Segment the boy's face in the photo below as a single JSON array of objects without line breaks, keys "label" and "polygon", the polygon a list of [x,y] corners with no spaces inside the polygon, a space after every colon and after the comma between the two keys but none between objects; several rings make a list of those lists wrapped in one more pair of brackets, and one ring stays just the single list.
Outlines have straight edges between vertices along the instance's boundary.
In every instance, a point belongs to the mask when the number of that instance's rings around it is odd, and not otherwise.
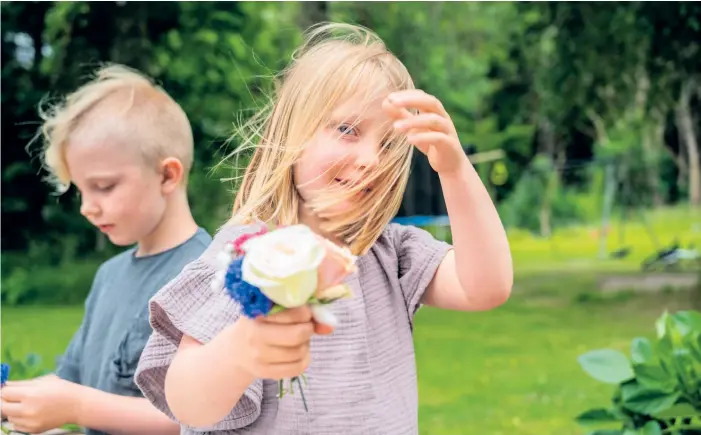
[{"label": "boy's face", "polygon": [[[314,197],[316,192],[330,188],[337,189],[344,189],[366,180],[369,174],[378,168],[382,144],[388,134],[392,120],[382,108],[382,100],[378,99],[357,114],[354,110],[360,105],[351,103],[342,105],[333,112],[329,124],[321,127],[306,145],[299,162],[295,166],[295,184],[302,198],[307,201]],[[365,191],[359,192],[357,200],[349,199],[337,205],[330,211],[341,212],[351,208],[374,187],[370,183]]]},{"label": "boy's face", "polygon": [[81,212],[91,223],[102,231],[115,245],[125,246],[137,243],[152,233],[164,216],[166,203],[162,190],[162,175],[153,167],[148,167],[136,147],[108,140],[93,141],[79,137],[71,140],[65,151],[65,156],[72,181],[81,194]]}]

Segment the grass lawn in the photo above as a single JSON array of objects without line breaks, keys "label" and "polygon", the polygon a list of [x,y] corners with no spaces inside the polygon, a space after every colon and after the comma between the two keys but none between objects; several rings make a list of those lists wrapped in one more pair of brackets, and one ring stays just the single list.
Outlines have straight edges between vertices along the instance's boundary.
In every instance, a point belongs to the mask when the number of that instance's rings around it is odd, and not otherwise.
[{"label": "grass lawn", "polygon": [[[474,435],[573,435],[586,433],[572,421],[575,416],[590,407],[607,404],[610,389],[587,377],[579,368],[576,359],[582,352],[603,347],[612,347],[626,352],[633,337],[642,335],[653,336],[654,320],[666,309],[672,311],[690,306],[690,295],[682,292],[634,296],[627,294],[603,297],[592,292],[597,272],[603,270],[637,270],[640,259],[648,255],[653,247],[642,226],[630,224],[626,229],[628,242],[634,248],[631,257],[620,261],[596,261],[598,240],[591,236],[592,229],[569,230],[556,234],[551,241],[538,239],[524,234],[513,234],[512,245],[517,271],[517,290],[505,306],[490,312],[462,314],[424,308],[418,314],[415,336],[419,377],[421,434],[432,435],[457,434]],[[15,355],[25,355],[31,351],[41,354],[45,368],[51,369],[56,356],[60,355],[80,322],[82,307],[7,307],[2,310],[2,348],[10,347]],[[662,243],[668,244],[677,236],[684,245],[694,242],[701,247],[701,231],[694,232],[692,214],[683,210],[675,210],[650,217],[654,230]]]}]

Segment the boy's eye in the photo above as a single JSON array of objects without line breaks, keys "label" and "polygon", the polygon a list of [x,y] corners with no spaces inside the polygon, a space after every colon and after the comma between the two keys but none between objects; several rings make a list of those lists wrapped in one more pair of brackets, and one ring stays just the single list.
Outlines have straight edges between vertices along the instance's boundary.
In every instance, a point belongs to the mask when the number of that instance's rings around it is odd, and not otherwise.
[{"label": "boy's eye", "polygon": [[97,185],[95,186],[96,190],[100,191],[101,192],[108,192],[114,188],[115,184],[107,184],[105,185]]}]

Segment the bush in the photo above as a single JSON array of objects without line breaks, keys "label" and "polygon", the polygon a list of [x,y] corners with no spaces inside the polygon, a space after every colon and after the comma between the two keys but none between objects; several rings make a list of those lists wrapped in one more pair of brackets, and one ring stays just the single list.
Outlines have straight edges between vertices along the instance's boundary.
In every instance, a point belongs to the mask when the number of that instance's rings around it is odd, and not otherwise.
[{"label": "bush", "polygon": [[2,275],[2,293],[0,299],[4,305],[21,305],[37,303],[46,304],[80,304],[84,302],[90,290],[94,276],[102,260],[77,260],[73,262],[54,266],[37,264],[33,265],[16,265]]},{"label": "bush", "polygon": [[633,339],[630,359],[621,352],[608,349],[595,350],[581,355],[578,360],[580,365],[587,374],[601,382],[616,385],[611,406],[589,410],[577,416],[577,421],[584,426],[600,426],[589,435],[659,435],[663,434],[688,435],[701,433],[701,313],[694,311],[683,311],[670,315],[666,313],[656,322],[657,338],[653,341],[641,337]]}]

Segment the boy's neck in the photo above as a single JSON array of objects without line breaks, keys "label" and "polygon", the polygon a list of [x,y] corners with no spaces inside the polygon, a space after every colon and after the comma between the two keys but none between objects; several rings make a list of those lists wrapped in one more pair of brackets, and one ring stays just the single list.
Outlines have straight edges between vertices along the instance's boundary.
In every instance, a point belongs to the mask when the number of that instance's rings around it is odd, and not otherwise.
[{"label": "boy's neck", "polygon": [[154,255],[169,250],[183,243],[192,237],[196,233],[199,228],[192,215],[187,198],[186,191],[175,193],[169,200],[162,219],[153,231],[146,237],[138,242],[137,250],[135,255],[139,257]]}]

